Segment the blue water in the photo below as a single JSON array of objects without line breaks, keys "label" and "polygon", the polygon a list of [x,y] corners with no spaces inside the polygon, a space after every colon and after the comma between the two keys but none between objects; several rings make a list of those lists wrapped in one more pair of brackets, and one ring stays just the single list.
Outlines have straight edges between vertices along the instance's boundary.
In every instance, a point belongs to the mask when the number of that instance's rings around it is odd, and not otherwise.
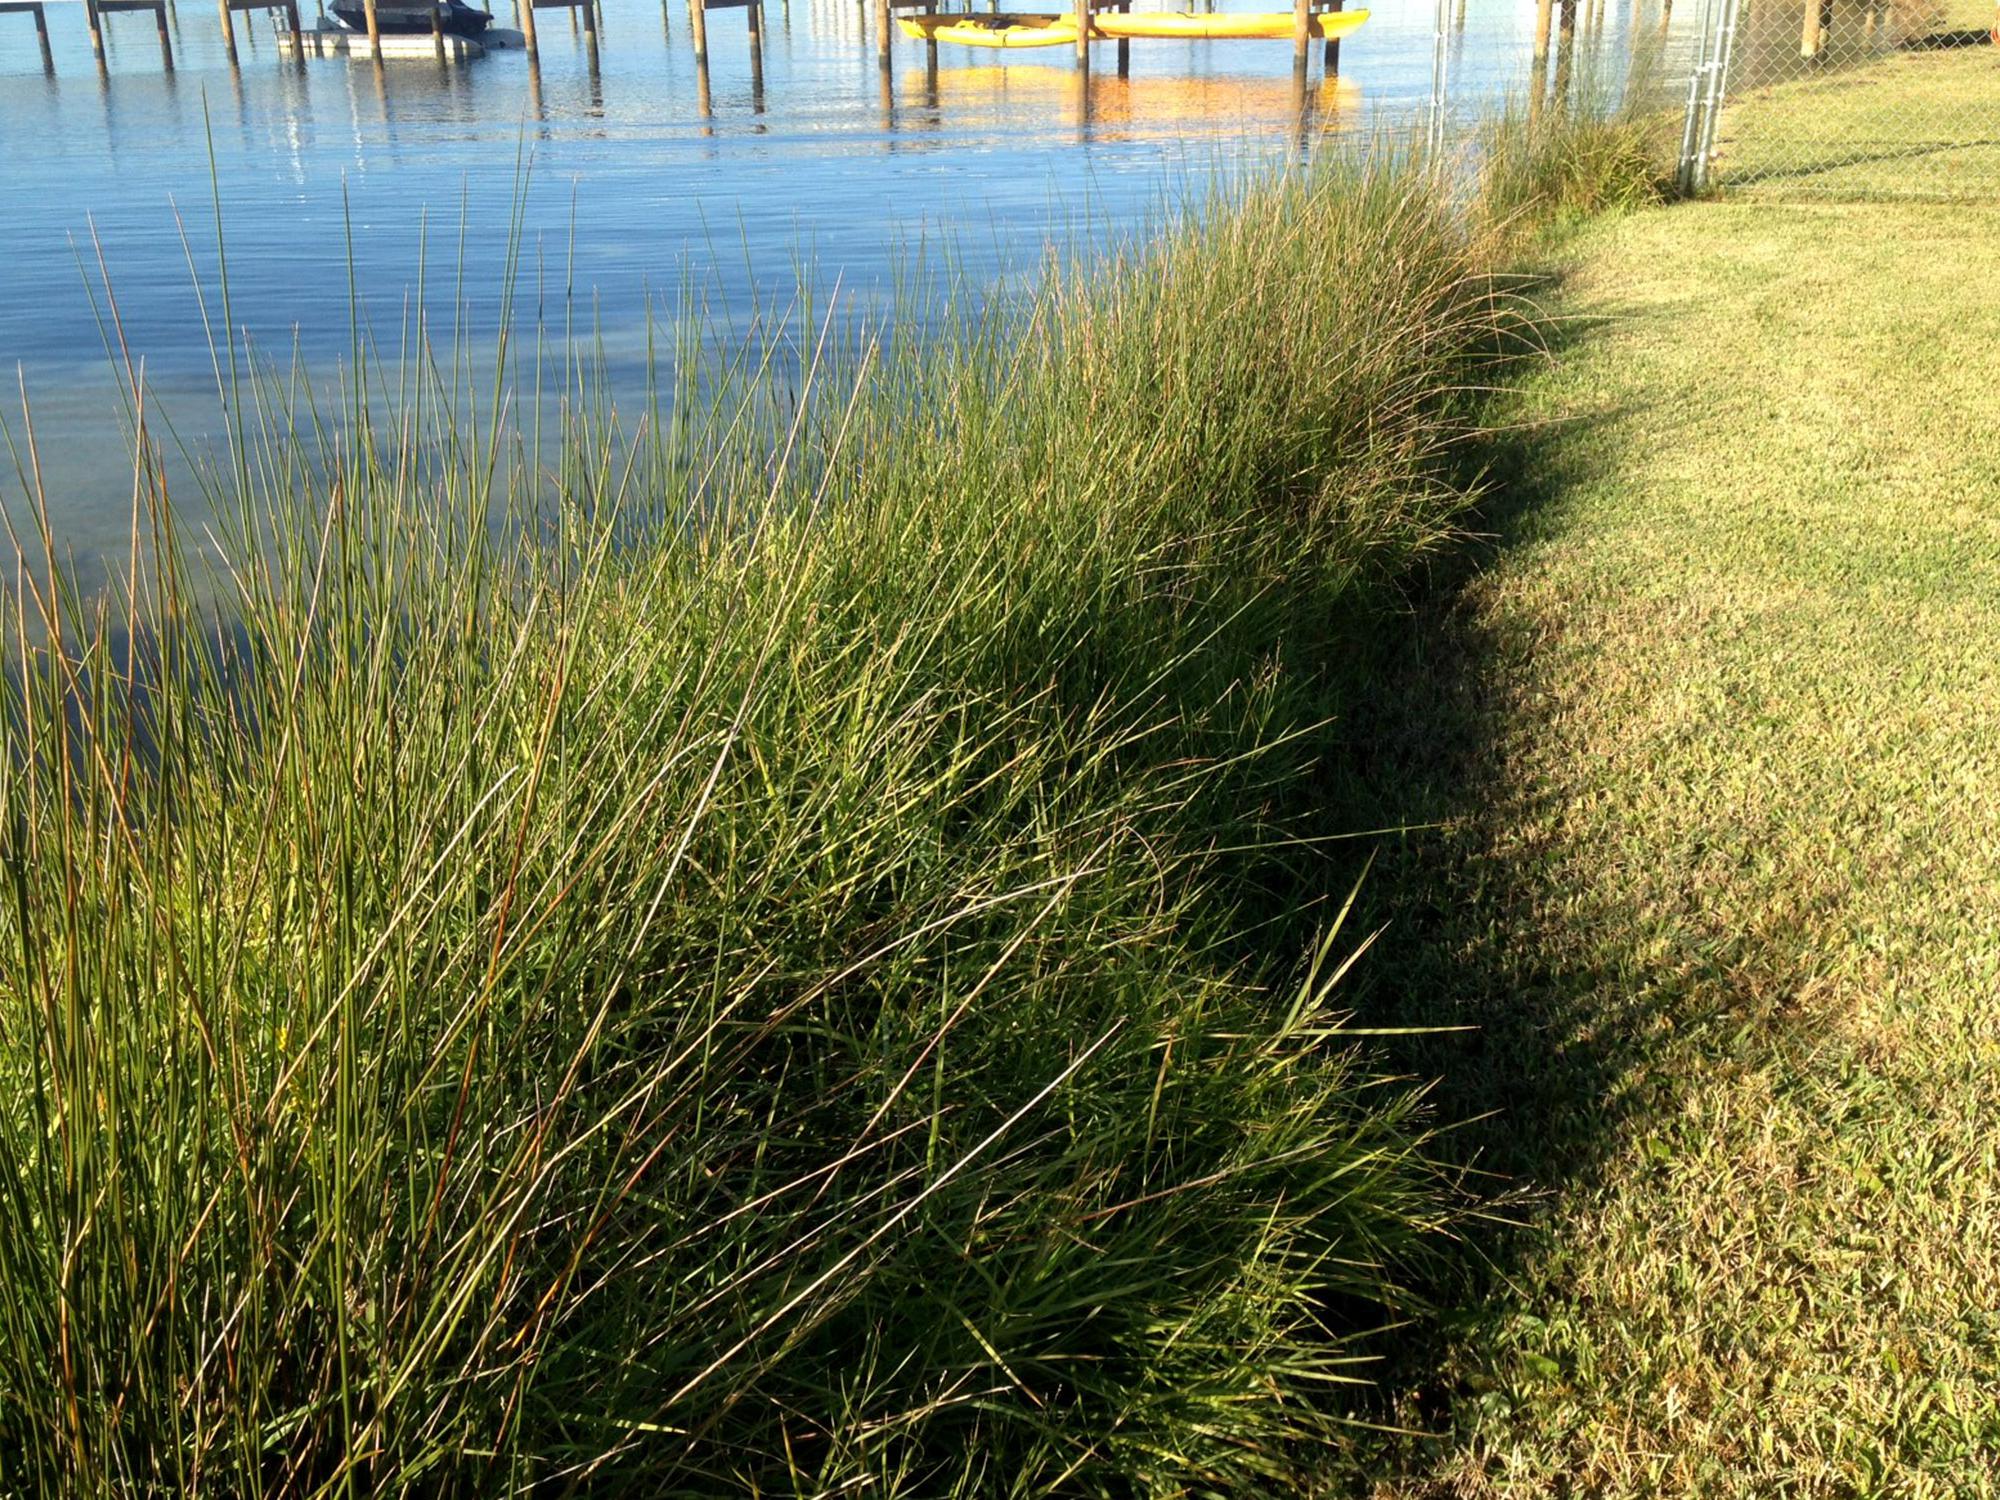
[{"label": "blue water", "polygon": [[[1051,242],[1117,234],[1143,222],[1188,178],[1342,133],[1408,123],[1429,98],[1435,11],[1429,0],[1385,0],[1343,46],[1339,78],[1323,78],[1317,48],[1305,89],[1295,86],[1289,42],[1134,43],[1127,78],[1104,43],[1086,80],[1066,49],[1006,57],[945,47],[932,74],[922,44],[897,37],[890,75],[878,70],[867,0],[771,0],[759,69],[753,67],[743,10],[712,12],[705,108],[683,0],[606,0],[595,61],[563,10],[540,11],[541,59],[503,50],[463,65],[281,58],[268,12],[238,16],[240,65],[230,66],[212,4],[181,0],[171,22],[175,68],[165,70],[150,15],[106,16],[106,68],[94,64],[77,0],[50,0],[54,71],[46,72],[27,16],[0,17],[0,360],[25,380],[59,540],[85,558],[116,544],[128,520],[131,482],[99,313],[86,289],[101,251],[131,351],[183,437],[200,442],[216,402],[198,283],[215,321],[216,197],[226,238],[233,319],[261,349],[329,371],[349,345],[349,274],[363,288],[370,316],[395,323],[425,261],[430,288],[448,297],[460,263],[475,336],[493,324],[511,217],[520,205],[526,296],[575,289],[614,350],[640,344],[647,301],[694,276],[725,313],[792,281],[803,258],[853,296],[866,296],[948,241],[958,270],[995,282],[1039,273]],[[1461,114],[1521,85],[1532,41],[1532,0],[1472,0],[1450,42],[1453,98]],[[0,398],[17,447],[25,430],[16,391]],[[1605,24],[1609,51],[1632,19],[1620,9]],[[20,482],[0,473],[0,497],[17,502]],[[511,0],[494,0],[498,25],[512,25]]]}]

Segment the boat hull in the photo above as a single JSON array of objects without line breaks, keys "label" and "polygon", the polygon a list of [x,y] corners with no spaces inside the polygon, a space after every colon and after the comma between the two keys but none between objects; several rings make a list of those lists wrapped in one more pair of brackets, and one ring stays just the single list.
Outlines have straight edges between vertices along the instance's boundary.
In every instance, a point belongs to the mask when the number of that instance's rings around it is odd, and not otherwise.
[{"label": "boat hull", "polygon": [[1052,15],[926,15],[898,19],[899,28],[908,36],[922,40],[932,40],[979,48],[1010,50],[1075,44],[1077,33],[1074,18]]},{"label": "boat hull", "polygon": [[[433,29],[433,7],[429,5],[394,4],[389,0],[381,0],[377,7],[378,30],[385,35],[430,35]],[[490,13],[459,3],[437,5],[437,29],[446,34],[475,38],[482,34],[493,20]],[[351,31],[366,32],[366,18],[363,0],[339,0],[328,8],[340,23]]]},{"label": "boat hull", "polygon": [[[1091,19],[1093,35],[1117,38],[1150,38],[1204,40],[1249,39],[1289,39],[1295,34],[1293,13],[1218,13],[1094,12]],[[1370,17],[1367,9],[1315,14],[1310,18],[1312,37],[1337,40],[1361,26]]]}]

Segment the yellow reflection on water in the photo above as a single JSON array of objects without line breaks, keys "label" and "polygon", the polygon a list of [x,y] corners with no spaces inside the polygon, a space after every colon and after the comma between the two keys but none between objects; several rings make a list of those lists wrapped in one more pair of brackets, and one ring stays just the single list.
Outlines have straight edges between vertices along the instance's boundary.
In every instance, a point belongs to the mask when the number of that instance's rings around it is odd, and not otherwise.
[{"label": "yellow reflection on water", "polygon": [[1104,45],[1102,60],[1087,73],[1077,68],[1066,51],[1062,63],[1011,62],[939,68],[934,76],[937,101],[954,125],[973,127],[1037,120],[1088,126],[1097,137],[1142,139],[1155,134],[1184,138],[1192,127],[1206,134],[1235,135],[1248,126],[1298,123],[1302,111],[1325,127],[1358,115],[1365,98],[1361,85],[1349,78],[1312,76],[1303,83],[1293,76],[1198,74],[1119,76],[1110,66],[1112,48]]}]

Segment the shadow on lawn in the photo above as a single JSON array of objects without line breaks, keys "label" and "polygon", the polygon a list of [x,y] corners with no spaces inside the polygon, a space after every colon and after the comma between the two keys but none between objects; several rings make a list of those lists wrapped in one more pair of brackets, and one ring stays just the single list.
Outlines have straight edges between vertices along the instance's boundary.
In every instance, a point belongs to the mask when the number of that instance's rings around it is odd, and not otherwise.
[{"label": "shadow on lawn", "polygon": [[[1687,998],[1685,981],[1647,969],[1628,921],[1560,877],[1566,853],[1557,840],[1524,832],[1546,827],[1550,790],[1536,786],[1520,758],[1537,715],[1535,659],[1550,643],[1532,634],[1520,612],[1489,609],[1481,592],[1495,563],[1536,535],[1538,513],[1596,471],[1595,419],[1510,431],[1484,447],[1486,501],[1475,524],[1487,534],[1459,549],[1409,596],[1407,612],[1378,621],[1356,671],[1327,798],[1353,826],[1408,828],[1379,843],[1363,897],[1367,928],[1384,931],[1353,977],[1357,1025],[1465,1029],[1391,1039],[1395,1065],[1435,1084],[1439,1157],[1462,1173],[1479,1209],[1421,1291],[1437,1311],[1386,1339],[1370,1421],[1422,1430],[1361,1441],[1366,1480],[1421,1494],[1427,1473],[1459,1448],[1480,1402],[1495,1399],[1479,1359],[1520,1311],[1516,1274],[1547,1237],[1538,1225],[1557,1193],[1587,1191],[1615,1146],[1677,1103],[1663,1069],[1660,1017]],[[1559,331],[1559,345],[1589,332],[1574,323]]]},{"label": "shadow on lawn", "polygon": [[1729,186],[1740,188],[1764,183],[1805,181],[1828,176],[1847,169],[1893,163],[1929,164],[1934,158],[1948,158],[1959,152],[2000,146],[2000,137],[1934,143],[1929,145],[1883,150],[1856,150],[1838,155],[1831,154],[1796,166],[1740,169],[1728,173]]}]

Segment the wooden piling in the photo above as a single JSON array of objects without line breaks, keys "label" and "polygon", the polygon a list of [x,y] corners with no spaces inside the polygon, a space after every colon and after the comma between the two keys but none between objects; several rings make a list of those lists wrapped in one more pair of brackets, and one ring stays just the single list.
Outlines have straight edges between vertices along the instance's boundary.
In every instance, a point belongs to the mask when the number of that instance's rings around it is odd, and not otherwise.
[{"label": "wooden piling", "polygon": [[1554,77],[1551,94],[1558,109],[1566,108],[1570,89],[1574,55],[1577,0],[1559,0],[1559,29]]},{"label": "wooden piling", "polygon": [[101,16],[96,4],[96,0],[84,0],[85,15],[93,54],[101,63],[104,57]]},{"label": "wooden piling", "polygon": [[874,15],[877,44],[878,65],[885,69],[891,66],[891,35],[892,21],[889,0],[875,0]]},{"label": "wooden piling", "polygon": [[40,3],[35,3],[31,11],[37,34],[38,41],[45,71],[52,75],[54,71],[54,63],[44,6]]},{"label": "wooden piling", "polygon": [[1821,17],[1821,0],[1803,0],[1801,16],[1800,56],[1808,60],[1816,59],[1820,53],[1822,42]]},{"label": "wooden piling", "polygon": [[229,0],[218,0],[218,5],[223,36],[228,59],[233,64],[239,61],[233,25],[233,16]]},{"label": "wooden piling", "polygon": [[301,38],[302,29],[297,0],[288,0],[284,7],[289,27],[290,39],[294,54],[302,63],[304,55]]},{"label": "wooden piling", "polygon": [[1298,53],[1293,58],[1291,99],[1295,149],[1302,152],[1310,148],[1312,135],[1313,96],[1310,84],[1308,54]]},{"label": "wooden piling", "polygon": [[[1323,69],[1325,76],[1330,78],[1339,76],[1340,42],[1337,36],[1329,35],[1324,43]],[[1337,15],[1343,10],[1345,0],[1332,0],[1330,13]]]},{"label": "wooden piling", "polygon": [[[381,55],[380,34],[377,0],[364,0],[365,27],[370,46],[371,55],[378,64],[382,61]],[[530,19],[527,29],[527,34],[530,39],[530,50],[532,50],[533,27]]]},{"label": "wooden piling", "polygon": [[691,38],[694,56],[702,71],[702,80],[705,91],[706,77],[706,64],[708,55],[706,25],[706,11],[705,0],[689,0]]},{"label": "wooden piling", "polygon": [[[534,0],[521,0],[521,17],[523,28],[525,49],[531,58],[538,56],[538,40],[534,8]],[[374,7],[371,0],[369,7],[369,20],[372,37],[376,37]]]},{"label": "wooden piling", "polygon": [[597,51],[599,38],[599,20],[595,0],[581,0],[581,4],[574,8],[580,10],[586,49],[594,58]]},{"label": "wooden piling", "polygon": [[1537,0],[1536,26],[1533,55],[1538,65],[1538,82],[1546,70],[1546,63],[1549,52],[1553,20],[1554,0]]},{"label": "wooden piling", "polygon": [[1294,0],[1294,52],[1296,64],[1303,65],[1308,58],[1311,33],[1312,11],[1312,0]]},{"label": "wooden piling", "polygon": [[1092,0],[1076,0],[1076,60],[1079,68],[1088,70],[1090,63],[1089,49],[1094,13]]},{"label": "wooden piling", "polygon": [[159,0],[154,9],[156,28],[164,69],[171,72],[174,68],[174,59],[168,23],[165,0]]},{"label": "wooden piling", "polygon": [[437,5],[433,3],[430,14],[435,57],[441,66],[446,62],[441,16]]}]

